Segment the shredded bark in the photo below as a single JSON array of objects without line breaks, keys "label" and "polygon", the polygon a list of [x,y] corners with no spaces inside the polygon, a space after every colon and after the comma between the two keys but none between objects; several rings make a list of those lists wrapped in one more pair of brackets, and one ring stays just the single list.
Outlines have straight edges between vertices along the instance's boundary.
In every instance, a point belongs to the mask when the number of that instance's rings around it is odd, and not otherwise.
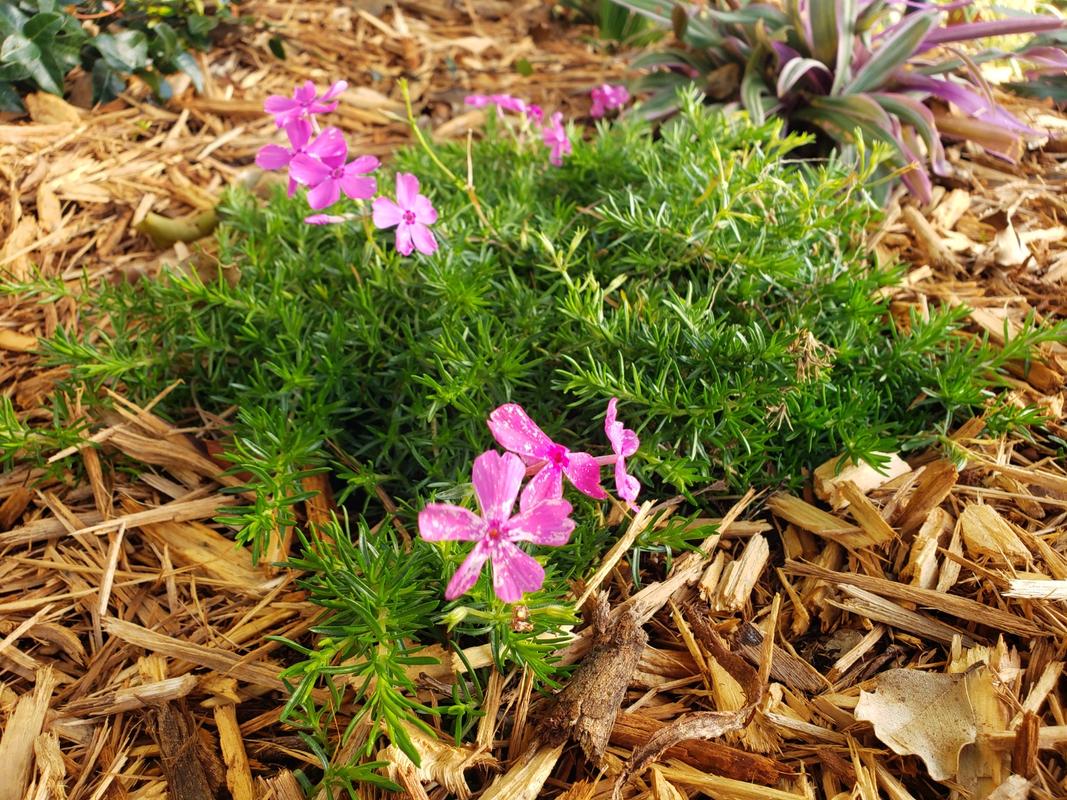
[{"label": "shredded bark", "polygon": [[539,725],[540,734],[547,743],[557,746],[571,736],[578,742],[587,758],[596,764],[602,763],[622,701],[648,640],[647,636],[637,622],[634,612],[627,608],[609,622],[607,598],[599,592],[590,602],[595,636],[592,649],[555,699],[552,707],[544,716]]}]

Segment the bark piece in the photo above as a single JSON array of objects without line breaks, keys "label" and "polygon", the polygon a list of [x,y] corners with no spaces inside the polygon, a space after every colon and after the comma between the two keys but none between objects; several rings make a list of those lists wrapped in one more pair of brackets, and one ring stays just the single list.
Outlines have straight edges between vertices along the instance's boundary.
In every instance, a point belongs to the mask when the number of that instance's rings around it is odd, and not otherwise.
[{"label": "bark piece", "polygon": [[56,680],[51,669],[45,668],[37,672],[33,693],[20,697],[0,739],[0,800],[23,800],[31,778],[35,742],[42,729]]},{"label": "bark piece", "polygon": [[215,788],[218,776],[211,775],[206,767],[201,741],[194,722],[186,710],[174,703],[167,703],[147,711],[148,728],[159,749],[160,763],[170,796],[182,800],[215,800]]},{"label": "bark piece", "polygon": [[592,649],[566,686],[557,696],[553,705],[540,724],[540,734],[551,746],[560,744],[573,735],[588,758],[600,766],[625,693],[647,643],[647,638],[632,609],[626,609],[608,626],[608,605],[603,593],[593,603],[593,622],[596,632]]}]

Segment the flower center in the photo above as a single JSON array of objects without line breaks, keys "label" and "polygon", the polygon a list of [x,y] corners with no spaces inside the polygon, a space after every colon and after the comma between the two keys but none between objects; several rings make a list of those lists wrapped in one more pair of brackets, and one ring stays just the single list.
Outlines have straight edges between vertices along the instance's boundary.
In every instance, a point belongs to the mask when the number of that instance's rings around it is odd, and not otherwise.
[{"label": "flower center", "polygon": [[489,528],[486,534],[486,538],[490,544],[495,544],[501,541],[503,535],[500,529],[500,523],[490,523]]},{"label": "flower center", "polygon": [[414,212],[407,210],[403,212],[402,218],[405,224],[411,225],[416,222],[416,218]]},{"label": "flower center", "polygon": [[553,464],[559,467],[565,467],[569,465],[568,451],[566,447],[558,444],[553,444],[549,451],[547,456],[549,461]]},{"label": "flower center", "polygon": [[344,167],[342,166],[334,169],[331,173],[331,177],[335,180],[339,180],[344,177]]}]

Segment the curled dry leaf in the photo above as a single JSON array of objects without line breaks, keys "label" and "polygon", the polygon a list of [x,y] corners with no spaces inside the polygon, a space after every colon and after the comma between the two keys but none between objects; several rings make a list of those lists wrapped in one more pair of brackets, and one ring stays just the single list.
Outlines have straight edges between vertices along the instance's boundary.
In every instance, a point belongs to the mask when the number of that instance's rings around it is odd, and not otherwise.
[{"label": "curled dry leaf", "polygon": [[625,693],[647,643],[647,638],[631,608],[624,608],[609,626],[606,594],[600,591],[590,603],[595,631],[594,647],[564,689],[557,696],[553,705],[542,721],[540,731],[544,740],[553,745],[562,743],[571,735],[577,740],[587,758],[597,764],[601,763]]},{"label": "curled dry leaf", "polygon": [[925,764],[931,776],[938,781],[950,780],[957,772],[960,750],[976,740],[977,727],[963,674],[945,675],[909,669],[893,669],[878,675],[874,693],[862,692],[854,713],[857,719],[871,722],[877,737],[899,755],[917,755]]},{"label": "curled dry leaf", "polygon": [[695,605],[686,607],[685,615],[695,636],[726,671],[741,686],[747,702],[742,708],[727,712],[695,712],[683,715],[651,736],[646,744],[635,751],[617,778],[613,790],[613,800],[619,800],[623,789],[632,777],[641,773],[655,760],[671,747],[685,740],[718,738],[728,732],[741,729],[750,721],[763,697],[764,685],[759,673],[742,658],[729,650],[721,638]]}]

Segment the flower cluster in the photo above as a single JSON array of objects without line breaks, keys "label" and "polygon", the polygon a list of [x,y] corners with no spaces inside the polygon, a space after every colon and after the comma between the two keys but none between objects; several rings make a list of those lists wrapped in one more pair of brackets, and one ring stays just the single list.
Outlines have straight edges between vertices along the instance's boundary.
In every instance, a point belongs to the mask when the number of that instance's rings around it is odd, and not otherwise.
[{"label": "flower cluster", "polygon": [[[273,144],[265,145],[256,155],[256,165],[265,170],[288,169],[288,193],[291,197],[299,186],[306,186],[308,205],[318,212],[337,203],[343,195],[354,200],[368,200],[378,193],[377,180],[369,175],[381,165],[376,156],[364,155],[348,161],[348,146],[340,129],[331,126],[320,129],[315,116],[334,111],[339,103],[336,99],[348,86],[344,81],[336,82],[320,95],[312,82],[308,81],[295,89],[292,98],[272,94],[264,103],[265,111],[273,115],[277,126],[285,131],[290,147]],[[408,172],[396,175],[396,201],[380,195],[373,202],[373,223],[380,229],[396,228],[396,248],[402,255],[408,256],[416,249],[427,255],[437,252],[438,244],[429,226],[436,222],[437,214],[429,199],[419,193],[419,180]],[[307,216],[304,221],[311,224],[332,224],[347,221],[349,216],[322,213]]]},{"label": "flower cluster", "polygon": [[[447,586],[445,596],[451,601],[473,588],[486,561],[491,561],[493,589],[502,602],[512,603],[541,587],[545,575],[543,567],[516,543],[525,542],[546,546],[565,546],[576,524],[570,517],[572,506],[563,497],[563,477],[582,493],[599,500],[608,496],[600,483],[600,466],[614,464],[617,495],[633,510],[640,487],[638,480],[627,473],[625,459],[638,451],[639,437],[617,420],[617,399],[610,399],[605,418],[605,431],[614,455],[597,458],[585,452],[576,452],[552,440],[518,404],[505,404],[492,411],[487,424],[496,442],[508,452],[487,451],[474,460],[472,481],[481,515],[454,504],[430,503],[418,514],[419,535],[426,541],[458,540],[476,543]],[[520,513],[512,514],[517,499]],[[530,479],[523,489],[522,480],[529,474]]]},{"label": "flower cluster", "polygon": [[483,108],[494,104],[500,112],[507,111],[521,115],[536,128],[540,128],[542,140],[550,151],[550,162],[557,167],[562,165],[564,156],[572,153],[572,145],[567,131],[564,125],[562,112],[554,112],[546,125],[544,121],[544,111],[539,105],[528,103],[520,98],[505,94],[484,95],[476,94],[465,97],[466,104],[475,108]]},{"label": "flower cluster", "polygon": [[592,103],[590,115],[595,118],[603,118],[609,111],[624,107],[630,99],[630,95],[625,86],[619,85],[603,84],[594,88],[590,92]]}]

